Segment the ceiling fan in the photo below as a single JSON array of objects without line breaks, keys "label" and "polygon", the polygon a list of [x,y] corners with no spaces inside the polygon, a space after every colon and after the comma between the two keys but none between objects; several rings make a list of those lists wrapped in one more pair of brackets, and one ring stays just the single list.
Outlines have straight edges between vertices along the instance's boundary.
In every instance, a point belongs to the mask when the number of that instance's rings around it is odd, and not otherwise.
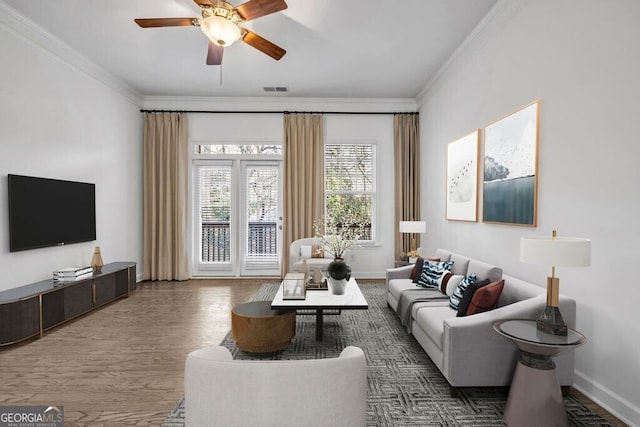
[{"label": "ceiling fan", "polygon": [[143,28],[182,26],[193,26],[200,27],[203,32],[210,39],[206,64],[211,65],[222,65],[223,48],[230,45],[239,39],[278,61],[287,51],[251,31],[239,26],[240,23],[251,20],[286,9],[288,4],[283,0],[250,0],[236,7],[222,0],[193,0],[202,9],[202,18],[159,18],[135,19],[136,23]]}]

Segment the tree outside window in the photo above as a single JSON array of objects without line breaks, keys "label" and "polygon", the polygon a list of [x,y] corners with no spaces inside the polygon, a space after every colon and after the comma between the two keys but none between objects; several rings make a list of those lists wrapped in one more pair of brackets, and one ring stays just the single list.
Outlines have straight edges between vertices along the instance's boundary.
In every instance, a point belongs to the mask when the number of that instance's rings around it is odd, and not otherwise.
[{"label": "tree outside window", "polygon": [[325,204],[326,216],[334,223],[345,227],[362,228],[362,234],[359,240],[373,240],[374,235],[372,225],[375,196],[375,181],[374,164],[375,144],[325,144]]}]

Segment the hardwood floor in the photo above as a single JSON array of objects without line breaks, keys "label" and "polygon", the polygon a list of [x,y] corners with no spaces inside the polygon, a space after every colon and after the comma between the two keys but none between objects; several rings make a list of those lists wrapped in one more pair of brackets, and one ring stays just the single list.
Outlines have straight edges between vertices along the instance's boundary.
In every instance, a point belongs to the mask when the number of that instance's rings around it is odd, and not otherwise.
[{"label": "hardwood floor", "polygon": [[183,393],[183,374],[186,355],[194,349],[219,343],[230,329],[230,312],[233,306],[251,300],[262,283],[275,280],[193,280],[182,282],[142,282],[130,298],[120,300],[46,333],[43,338],[15,347],[0,350],[0,401],[2,405],[64,405],[66,426],[159,426]]},{"label": "hardwood floor", "polygon": [[[235,305],[251,300],[261,285],[278,279],[227,279],[223,280],[192,280],[181,282],[142,282],[130,298],[117,301],[46,333],[43,338],[0,350],[0,405],[64,405],[66,426],[159,426],[183,393],[183,372],[186,355],[194,349],[218,344],[230,330],[230,311]],[[617,427],[625,425],[578,393],[583,402]]]}]

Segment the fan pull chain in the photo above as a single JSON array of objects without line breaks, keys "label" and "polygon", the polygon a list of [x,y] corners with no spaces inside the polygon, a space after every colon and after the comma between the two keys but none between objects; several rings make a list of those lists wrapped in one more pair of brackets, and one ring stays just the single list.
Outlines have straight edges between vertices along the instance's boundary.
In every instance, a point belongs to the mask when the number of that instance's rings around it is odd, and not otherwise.
[{"label": "fan pull chain", "polygon": [[222,86],[222,64],[220,64],[219,73],[219,85]]}]

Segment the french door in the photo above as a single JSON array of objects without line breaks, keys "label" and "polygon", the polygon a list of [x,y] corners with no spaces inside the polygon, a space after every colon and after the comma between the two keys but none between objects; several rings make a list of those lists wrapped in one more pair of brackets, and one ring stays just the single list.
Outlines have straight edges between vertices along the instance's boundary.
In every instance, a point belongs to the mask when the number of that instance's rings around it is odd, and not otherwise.
[{"label": "french door", "polygon": [[198,160],[194,162],[193,192],[194,196],[193,222],[193,276],[249,276],[280,275],[282,227],[281,200],[280,190],[281,184],[281,161],[275,160]]}]

